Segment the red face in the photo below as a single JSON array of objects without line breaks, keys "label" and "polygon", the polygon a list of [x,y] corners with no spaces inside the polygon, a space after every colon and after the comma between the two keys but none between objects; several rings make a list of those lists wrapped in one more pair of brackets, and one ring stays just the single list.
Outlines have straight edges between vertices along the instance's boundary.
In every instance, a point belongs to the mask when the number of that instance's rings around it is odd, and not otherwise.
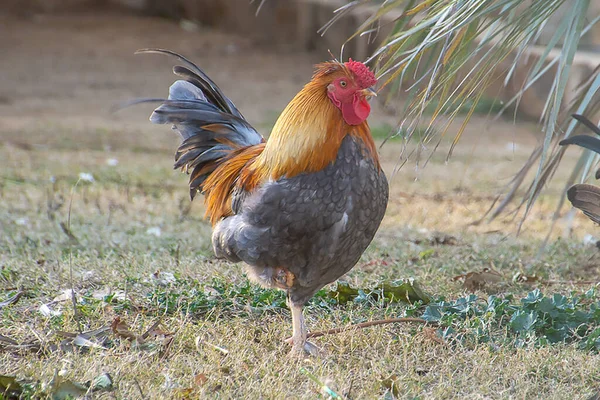
[{"label": "red face", "polygon": [[344,77],[339,77],[327,86],[327,95],[336,107],[342,111],[342,115],[346,123],[350,125],[358,125],[366,120],[370,112],[370,106],[366,99],[376,94],[368,88],[364,88],[359,86],[351,79]]}]

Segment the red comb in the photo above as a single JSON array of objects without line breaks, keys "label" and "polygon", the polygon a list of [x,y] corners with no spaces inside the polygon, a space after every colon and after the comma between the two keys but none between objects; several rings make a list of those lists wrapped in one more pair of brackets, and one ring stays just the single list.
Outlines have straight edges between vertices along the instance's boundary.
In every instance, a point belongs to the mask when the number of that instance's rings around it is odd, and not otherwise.
[{"label": "red comb", "polygon": [[362,88],[368,88],[376,84],[377,80],[374,74],[366,65],[359,61],[355,61],[350,58],[349,61],[344,64],[355,76],[356,81],[358,85]]}]

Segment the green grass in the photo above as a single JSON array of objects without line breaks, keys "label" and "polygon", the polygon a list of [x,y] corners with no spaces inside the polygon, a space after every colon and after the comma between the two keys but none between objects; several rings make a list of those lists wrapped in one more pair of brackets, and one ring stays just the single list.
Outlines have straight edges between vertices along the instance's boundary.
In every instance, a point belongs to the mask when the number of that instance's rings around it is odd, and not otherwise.
[{"label": "green grass", "polygon": [[[320,291],[305,308],[310,331],[317,331],[385,318],[424,317],[440,325],[389,324],[314,338],[323,354],[303,360],[288,357],[289,347],[282,340],[291,334],[291,323],[283,292],[262,289],[249,282],[241,266],[214,259],[210,242],[211,227],[202,218],[202,202],[189,203],[185,176],[171,169],[171,144],[156,145],[151,152],[137,152],[134,144],[122,143],[118,151],[100,151],[93,136],[75,150],[63,138],[40,149],[16,149],[9,145],[0,148],[0,157],[5,160],[0,187],[0,303],[23,291],[17,302],[0,307],[0,334],[25,347],[0,342],[0,373],[19,378],[29,396],[52,393],[61,382],[86,384],[108,372],[114,381],[109,395],[99,390],[98,395],[119,398],[289,398],[484,398],[584,398],[596,391],[600,368],[598,351],[598,302],[595,285],[579,281],[597,281],[600,259],[596,247],[582,245],[579,237],[552,240],[545,254],[537,256],[556,198],[547,198],[532,212],[535,219],[521,237],[506,235],[515,225],[507,220],[483,226],[466,226],[489,205],[488,187],[496,178],[503,155],[492,146],[471,161],[482,180],[467,190],[453,191],[465,176],[450,172],[443,162],[432,162],[430,178],[414,182],[408,173],[393,178],[390,204],[382,228],[356,268],[343,278],[352,290],[334,284]],[[453,277],[488,267],[500,272],[501,278],[470,293]],[[431,301],[399,302],[384,285],[401,283],[403,278],[412,278]],[[88,339],[98,346],[78,345],[64,333],[86,332],[109,326],[107,332]],[[109,327],[117,317],[126,325],[133,338]],[[396,159],[383,151],[384,166],[390,176]],[[584,218],[577,218],[575,226],[583,232],[595,232]],[[70,287],[76,292],[76,306],[66,296],[52,301]],[[77,182],[80,171],[94,174],[93,183]],[[537,278],[533,285],[511,279],[517,275]],[[43,316],[39,307],[47,305],[57,315]],[[106,165],[106,158],[118,158],[118,166]],[[59,225],[69,224],[72,238]],[[157,322],[152,334],[140,339]]]}]

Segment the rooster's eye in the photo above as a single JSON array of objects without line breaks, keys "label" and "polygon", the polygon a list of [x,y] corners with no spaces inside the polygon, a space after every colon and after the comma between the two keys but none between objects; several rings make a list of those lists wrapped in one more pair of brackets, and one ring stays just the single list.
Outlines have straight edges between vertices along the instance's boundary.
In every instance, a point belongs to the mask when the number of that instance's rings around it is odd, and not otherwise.
[{"label": "rooster's eye", "polygon": [[340,86],[343,88],[345,88],[347,85],[346,81],[342,80],[340,82]]}]

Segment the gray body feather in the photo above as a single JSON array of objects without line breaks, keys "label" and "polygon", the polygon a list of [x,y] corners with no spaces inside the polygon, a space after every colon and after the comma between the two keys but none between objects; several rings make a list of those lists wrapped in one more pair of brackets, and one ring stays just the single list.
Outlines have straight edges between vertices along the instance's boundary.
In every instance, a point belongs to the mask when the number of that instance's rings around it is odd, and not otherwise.
[{"label": "gray body feather", "polygon": [[293,303],[304,304],[317,290],[339,278],[353,267],[373,238],[385,213],[388,197],[388,184],[383,172],[378,169],[370,157],[366,157],[363,143],[347,135],[342,143],[336,161],[321,171],[268,183],[253,193],[245,197],[236,215],[224,219],[216,225],[213,235],[213,245],[216,255],[236,262],[243,261],[249,264],[255,276],[269,276],[273,268],[284,267],[296,276],[294,286],[289,291],[289,298]]}]

